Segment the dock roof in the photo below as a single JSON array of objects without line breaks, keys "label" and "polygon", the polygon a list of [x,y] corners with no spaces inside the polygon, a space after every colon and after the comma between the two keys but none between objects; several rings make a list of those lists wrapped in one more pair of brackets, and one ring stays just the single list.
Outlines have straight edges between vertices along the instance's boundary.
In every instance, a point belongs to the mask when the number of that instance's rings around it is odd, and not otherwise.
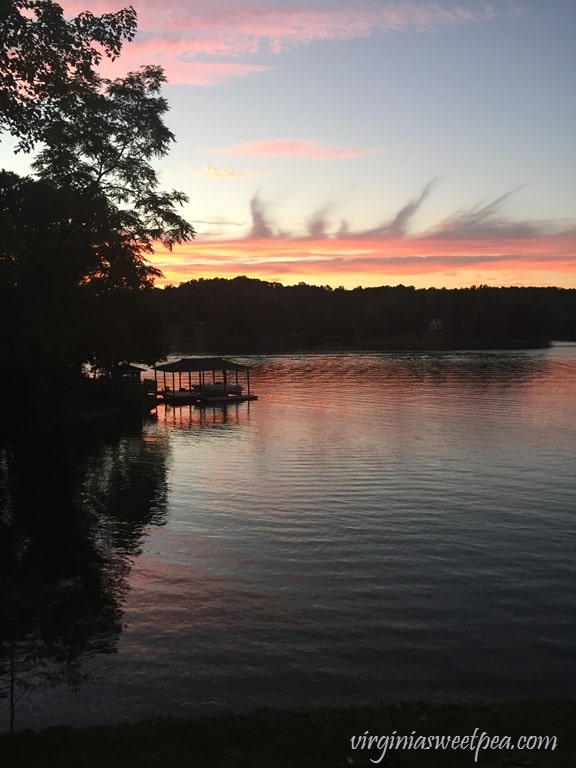
[{"label": "dock roof", "polygon": [[169,372],[192,372],[215,371],[233,371],[248,370],[249,366],[221,358],[183,358],[178,361],[157,365],[155,370]]}]

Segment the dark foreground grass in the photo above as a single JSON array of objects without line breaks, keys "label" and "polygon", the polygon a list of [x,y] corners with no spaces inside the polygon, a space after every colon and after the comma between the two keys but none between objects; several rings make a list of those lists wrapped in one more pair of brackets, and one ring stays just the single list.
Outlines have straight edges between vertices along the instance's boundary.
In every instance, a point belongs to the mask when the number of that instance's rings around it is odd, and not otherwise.
[{"label": "dark foreground grass", "polygon": [[[330,768],[379,765],[394,768],[453,766],[572,768],[576,768],[576,705],[575,701],[534,701],[465,705],[413,703],[367,707],[289,711],[261,710],[245,715],[230,714],[181,720],[157,720],[138,723],[77,729],[60,727],[0,737],[0,767],[21,768],[70,768],[74,767],[105,768],[185,766],[189,768]],[[381,736],[394,734],[420,736],[472,736],[477,728],[476,742],[497,736],[510,736],[512,744],[521,736],[538,735],[557,736],[556,750],[481,749],[390,749],[378,763],[384,748],[351,749],[351,737],[365,734]]]}]

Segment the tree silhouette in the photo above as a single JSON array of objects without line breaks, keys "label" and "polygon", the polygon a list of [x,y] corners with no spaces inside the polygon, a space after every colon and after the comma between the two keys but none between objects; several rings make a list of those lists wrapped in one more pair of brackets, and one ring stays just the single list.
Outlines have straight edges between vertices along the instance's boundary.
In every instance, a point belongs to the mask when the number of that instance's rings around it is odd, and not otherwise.
[{"label": "tree silhouette", "polygon": [[42,139],[46,120],[56,112],[65,113],[77,97],[93,89],[98,82],[96,67],[104,55],[115,59],[119,54],[123,43],[132,39],[136,30],[136,13],[132,7],[100,16],[85,12],[70,20],[64,19],[62,8],[51,0],[0,0],[0,131],[6,130],[19,139],[19,150],[30,151],[36,142]]},{"label": "tree silhouette", "polygon": [[[132,8],[98,17],[85,13],[67,22],[60,7],[49,0],[7,0],[0,11],[0,127],[18,137],[20,149],[28,150],[40,143],[40,150],[32,164],[37,178],[0,173],[0,364],[17,376],[17,385],[24,386],[35,369],[47,382],[84,363],[114,362],[130,358],[136,347],[148,358],[146,343],[108,349],[106,341],[116,321],[120,338],[129,339],[133,324],[125,309],[135,303],[108,300],[111,293],[150,288],[161,273],[146,260],[158,241],[168,248],[195,235],[195,229],[176,210],[188,200],[182,192],[161,190],[152,161],[166,155],[175,137],[162,120],[169,104],[159,93],[166,77],[159,66],[146,66],[114,81],[100,77],[95,68],[104,54],[114,57],[135,32],[136,16]],[[105,333],[98,333],[98,317],[107,314]],[[141,318],[143,305],[135,308]]]},{"label": "tree silhouette", "polygon": [[56,186],[51,182],[22,177],[0,171],[0,363],[5,371],[2,384],[14,393],[25,392],[31,384],[39,397],[42,391],[41,382],[58,382],[58,387],[65,387],[65,374],[87,362],[154,358],[161,354],[161,346],[153,332],[145,335],[138,331],[138,324],[152,324],[146,298],[139,289],[149,286],[158,271],[146,262],[141,250],[120,226],[117,214],[102,194],[92,196],[80,190]]},{"label": "tree silhouette", "polygon": [[111,81],[102,79],[98,88],[77,99],[75,106],[64,112],[55,113],[47,122],[43,139],[46,145],[32,164],[40,179],[95,199],[105,199],[108,204],[108,212],[115,231],[124,235],[121,239],[116,238],[116,247],[136,254],[153,251],[153,241],[159,241],[168,248],[195,235],[194,228],[176,213],[175,206],[187,202],[187,197],[179,191],[163,192],[158,190],[159,180],[150,160],[166,156],[175,137],[163,122],[162,116],[168,109],[168,103],[160,94],[161,84],[166,81],[162,68],[157,66],[144,66],[138,71],[129,73],[126,77]]}]

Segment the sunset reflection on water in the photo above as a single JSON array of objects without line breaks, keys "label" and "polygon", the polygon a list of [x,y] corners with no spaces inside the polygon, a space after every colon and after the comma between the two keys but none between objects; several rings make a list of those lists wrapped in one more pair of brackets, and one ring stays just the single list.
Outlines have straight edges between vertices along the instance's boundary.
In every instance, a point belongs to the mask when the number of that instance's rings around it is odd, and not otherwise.
[{"label": "sunset reflection on water", "polygon": [[29,722],[104,721],[157,713],[182,714],[213,704],[235,708],[360,702],[383,698],[563,696],[572,693],[576,681],[570,659],[575,640],[576,573],[573,561],[576,503],[573,447],[576,443],[576,347],[522,353],[350,354],[251,358],[255,402],[210,409],[159,407],[141,439],[163,444],[165,515],[147,525],[137,553],[130,560],[117,655],[93,658],[89,666],[95,680],[79,690],[74,709],[61,692],[38,697],[27,715]]}]

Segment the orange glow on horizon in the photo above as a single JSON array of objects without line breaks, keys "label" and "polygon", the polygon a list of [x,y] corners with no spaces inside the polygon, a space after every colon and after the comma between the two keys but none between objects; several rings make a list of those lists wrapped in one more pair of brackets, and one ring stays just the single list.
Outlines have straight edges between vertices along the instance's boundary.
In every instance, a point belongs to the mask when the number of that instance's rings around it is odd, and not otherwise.
[{"label": "orange glow on horizon", "polygon": [[423,287],[465,287],[475,284],[514,285],[546,285],[562,287],[576,287],[576,237],[570,233],[521,238],[483,239],[457,239],[437,237],[382,239],[365,237],[303,238],[277,238],[194,241],[176,246],[172,253],[157,251],[149,260],[165,274],[156,284],[160,287],[193,279],[218,277],[231,278],[242,275],[272,282],[292,284],[302,281],[313,284],[352,288],[360,285],[366,287],[403,283]]}]

